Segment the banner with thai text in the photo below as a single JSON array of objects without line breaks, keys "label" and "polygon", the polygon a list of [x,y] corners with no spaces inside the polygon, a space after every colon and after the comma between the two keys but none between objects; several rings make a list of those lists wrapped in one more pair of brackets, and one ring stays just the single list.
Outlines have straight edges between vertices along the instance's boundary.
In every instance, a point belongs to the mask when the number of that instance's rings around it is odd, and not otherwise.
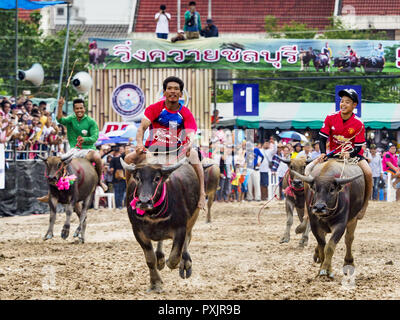
[{"label": "banner with thai text", "polygon": [[232,40],[219,38],[212,38],[180,41],[173,43],[168,40],[158,39],[145,40],[141,39],[103,39],[91,38],[89,46],[89,59],[92,67],[98,69],[171,68],[231,69],[251,69],[293,71],[323,71],[327,72],[348,71],[373,72],[400,72],[400,41],[358,40],[329,40],[299,39]]}]

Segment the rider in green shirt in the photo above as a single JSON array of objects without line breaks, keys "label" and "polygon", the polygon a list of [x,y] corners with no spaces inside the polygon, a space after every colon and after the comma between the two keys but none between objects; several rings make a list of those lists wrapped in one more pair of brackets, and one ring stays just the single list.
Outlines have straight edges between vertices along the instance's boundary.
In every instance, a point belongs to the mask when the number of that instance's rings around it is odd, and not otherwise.
[{"label": "rider in green shirt", "polygon": [[[73,158],[85,158],[92,163],[95,163],[95,168],[99,178],[98,185],[102,187],[105,192],[107,187],[101,180],[103,168],[101,157],[95,147],[95,143],[98,139],[99,133],[99,129],[97,124],[93,118],[85,114],[86,110],[82,99],[75,99],[73,102],[73,108],[74,114],[67,117],[63,117],[62,110],[65,100],[61,97],[58,102],[57,122],[67,127],[67,137],[71,148],[65,156],[66,157],[71,154]],[[48,203],[48,195],[37,199],[40,201]]]}]

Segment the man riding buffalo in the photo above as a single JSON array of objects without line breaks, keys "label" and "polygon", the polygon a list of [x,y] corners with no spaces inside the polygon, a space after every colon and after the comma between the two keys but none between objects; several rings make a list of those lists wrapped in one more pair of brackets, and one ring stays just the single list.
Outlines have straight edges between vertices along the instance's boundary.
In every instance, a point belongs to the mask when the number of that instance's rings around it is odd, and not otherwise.
[{"label": "man riding buffalo", "polygon": [[[172,76],[165,79],[163,83],[163,94],[165,99],[148,106],[144,112],[144,116],[138,129],[136,137],[137,145],[136,150],[129,154],[125,158],[125,162],[129,164],[133,163],[138,154],[144,153],[147,147],[150,150],[159,150],[163,148],[170,151],[175,148],[178,154],[183,145],[187,151],[186,154],[197,175],[200,185],[200,197],[198,203],[198,208],[204,208],[205,202],[204,171],[197,151],[192,148],[197,127],[196,122],[190,110],[178,101],[182,97],[184,85],[183,81],[176,77]],[[144,146],[143,143],[144,132],[149,128],[150,130],[149,137]],[[175,146],[171,142],[175,137],[180,137],[177,140],[179,145]],[[127,181],[129,181],[130,175],[127,171]],[[184,141],[183,143],[178,141]]]},{"label": "man riding buffalo", "polygon": [[[359,101],[358,93],[352,89],[345,89],[338,92],[341,98],[340,105],[340,111],[334,113],[327,116],[320,131],[320,145],[321,155],[307,166],[305,174],[308,175],[316,164],[324,161],[330,158],[354,158],[358,159],[358,165],[363,171],[365,179],[365,193],[363,205],[357,216],[358,220],[364,217],[372,191],[373,182],[372,175],[372,170],[363,156],[363,151],[362,146],[366,143],[365,138],[365,128],[363,123],[353,112]],[[305,212],[305,217],[300,229],[302,233],[306,227],[308,220],[308,212]],[[329,139],[331,153],[330,151],[327,155],[326,144]]]},{"label": "man riding buffalo", "polygon": [[[75,99],[73,102],[73,108],[74,114],[67,117],[63,117],[62,110],[65,101],[63,97],[61,97],[58,102],[57,122],[67,127],[67,137],[71,150],[64,156],[68,159],[70,155],[73,158],[86,158],[91,163],[95,163],[95,167],[98,177],[98,184],[105,191],[107,190],[107,186],[101,181],[102,169],[103,171],[101,158],[99,152],[96,150],[95,145],[99,135],[99,129],[95,120],[86,114],[84,102],[82,99]],[[49,195],[45,195],[44,197],[38,198],[39,201],[44,202],[49,202]]]}]

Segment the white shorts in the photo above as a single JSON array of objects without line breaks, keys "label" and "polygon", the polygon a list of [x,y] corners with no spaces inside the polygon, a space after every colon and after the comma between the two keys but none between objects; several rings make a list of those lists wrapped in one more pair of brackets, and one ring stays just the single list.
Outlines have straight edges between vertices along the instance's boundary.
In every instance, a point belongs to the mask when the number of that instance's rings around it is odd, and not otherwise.
[{"label": "white shorts", "polygon": [[85,158],[88,153],[96,150],[90,149],[85,149],[71,148],[64,156],[63,154],[63,158],[67,158],[68,157],[72,154],[72,158]]}]

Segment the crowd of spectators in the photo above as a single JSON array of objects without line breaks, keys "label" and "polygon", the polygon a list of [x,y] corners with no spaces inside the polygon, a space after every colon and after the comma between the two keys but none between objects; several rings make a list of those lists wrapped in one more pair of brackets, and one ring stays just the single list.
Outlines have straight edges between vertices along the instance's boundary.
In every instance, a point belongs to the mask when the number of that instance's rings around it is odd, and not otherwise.
[{"label": "crowd of spectators", "polygon": [[53,122],[45,101],[41,101],[38,105],[33,103],[32,101],[24,96],[21,96],[16,99],[12,98],[0,97],[0,143],[5,144],[6,154],[6,159],[13,157],[12,152],[16,151],[16,159],[21,160],[36,159],[39,152],[47,152],[55,154],[59,153],[63,153],[66,140],[65,129],[64,127]]}]

